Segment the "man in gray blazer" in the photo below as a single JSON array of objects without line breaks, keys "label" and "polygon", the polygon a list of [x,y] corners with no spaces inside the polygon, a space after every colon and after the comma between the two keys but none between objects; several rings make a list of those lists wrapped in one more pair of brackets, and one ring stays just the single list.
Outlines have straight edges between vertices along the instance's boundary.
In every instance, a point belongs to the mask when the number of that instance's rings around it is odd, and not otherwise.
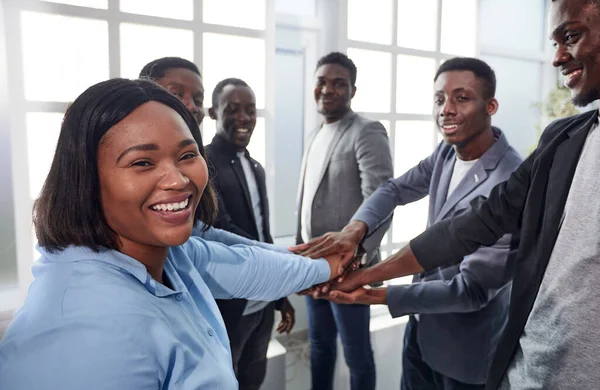
[{"label": "man in gray blazer", "polygon": [[[511,273],[509,264],[511,237],[505,234],[494,246],[481,248],[457,265],[443,267],[415,276],[412,284],[378,289],[360,289],[347,294],[337,292],[330,294],[333,301],[372,304],[387,304],[393,317],[410,314],[404,341],[402,389],[483,389],[492,357],[507,319]],[[348,252],[386,220],[397,205],[404,205],[430,195],[429,226],[468,207],[471,200],[482,195],[487,196],[495,185],[506,180],[521,162],[521,158],[508,143],[503,133],[491,125],[491,116],[497,111],[498,103],[494,97],[496,82],[493,70],[484,62],[471,58],[454,58],[443,63],[436,73],[433,114],[444,140],[431,155],[403,175],[384,184],[364,203],[352,218],[352,222],[340,233],[330,233],[310,243],[317,250],[307,251],[313,257],[329,252]]]},{"label": "man in gray blazer", "polygon": [[[299,191],[297,243],[302,243],[329,231],[342,229],[365,199],[393,174],[392,161],[386,129],[379,123],[352,112],[350,103],[356,91],[356,66],[345,54],[333,52],[320,59],[316,67],[314,95],[318,110],[324,117],[324,124],[310,136],[307,149],[303,159]],[[352,390],[374,390],[376,381],[374,360],[370,342],[370,308],[365,305],[341,305],[306,297],[311,347],[312,390],[332,390],[336,357],[336,339],[339,331],[349,372]],[[362,243],[364,266],[380,261],[378,246],[387,229],[386,223]]]}]

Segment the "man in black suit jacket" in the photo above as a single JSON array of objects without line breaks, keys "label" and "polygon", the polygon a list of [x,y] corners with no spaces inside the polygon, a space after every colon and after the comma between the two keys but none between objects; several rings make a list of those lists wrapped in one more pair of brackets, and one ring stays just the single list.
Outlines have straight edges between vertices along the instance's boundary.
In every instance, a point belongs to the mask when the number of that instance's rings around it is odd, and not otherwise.
[{"label": "man in black suit jacket", "polygon": [[[498,345],[485,389],[596,389],[600,380],[596,350],[600,342],[600,309],[600,202],[597,195],[600,184],[600,129],[598,123],[598,111],[594,110],[554,122],[546,128],[535,151],[529,156],[507,181],[496,186],[487,199],[480,197],[473,200],[469,211],[443,221],[433,226],[383,263],[351,274],[328,295],[330,299],[348,302],[357,297],[375,296],[380,292],[361,288],[365,284],[431,270],[443,265],[457,263],[481,246],[493,245],[503,234],[520,232],[520,244],[511,270],[514,274],[507,325]],[[585,106],[600,99],[600,0],[552,0],[549,19],[550,35],[556,47],[553,63],[565,77],[565,86],[570,89],[573,101],[577,106]],[[337,243],[336,250],[343,253],[345,243]]]},{"label": "man in black suit jacket", "polygon": [[[273,243],[269,223],[269,210],[264,169],[259,162],[251,158],[247,148],[256,123],[256,108],[254,92],[243,80],[231,78],[218,83],[212,94],[212,106],[209,110],[210,117],[216,121],[217,132],[211,143],[206,148],[214,186],[218,195],[219,211],[215,227],[261,242]],[[226,325],[230,340],[234,367],[241,390],[258,390],[266,373],[266,355],[273,325],[275,308],[281,311],[282,321],[277,328],[281,332],[289,332],[294,324],[294,310],[286,298],[275,303],[240,300],[216,300]]]}]

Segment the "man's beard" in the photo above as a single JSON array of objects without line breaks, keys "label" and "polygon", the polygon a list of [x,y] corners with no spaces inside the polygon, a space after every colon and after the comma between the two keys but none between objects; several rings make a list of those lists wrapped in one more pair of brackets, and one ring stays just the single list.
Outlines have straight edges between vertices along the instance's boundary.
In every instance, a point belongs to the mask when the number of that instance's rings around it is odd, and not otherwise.
[{"label": "man's beard", "polygon": [[580,93],[572,98],[572,102],[575,106],[580,107],[585,107],[599,98],[598,94],[596,90],[593,89],[588,91]]}]

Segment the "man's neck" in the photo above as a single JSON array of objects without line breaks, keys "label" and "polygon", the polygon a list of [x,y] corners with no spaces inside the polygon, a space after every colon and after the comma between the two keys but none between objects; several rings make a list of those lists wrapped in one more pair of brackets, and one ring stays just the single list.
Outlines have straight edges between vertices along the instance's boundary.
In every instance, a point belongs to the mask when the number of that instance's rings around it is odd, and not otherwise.
[{"label": "man's neck", "polygon": [[350,112],[350,109],[347,109],[345,112],[341,113],[337,113],[329,117],[325,116],[325,121],[323,121],[327,124],[331,124],[339,121]]},{"label": "man's neck", "polygon": [[225,135],[221,133],[217,133],[217,136],[228,146],[237,153],[245,153],[246,149],[247,148],[242,148],[240,149],[237,145],[230,141],[230,139]]},{"label": "man's neck", "polygon": [[478,159],[496,142],[496,138],[492,129],[490,126],[463,144],[454,145],[454,148],[459,159],[465,161],[470,161]]}]

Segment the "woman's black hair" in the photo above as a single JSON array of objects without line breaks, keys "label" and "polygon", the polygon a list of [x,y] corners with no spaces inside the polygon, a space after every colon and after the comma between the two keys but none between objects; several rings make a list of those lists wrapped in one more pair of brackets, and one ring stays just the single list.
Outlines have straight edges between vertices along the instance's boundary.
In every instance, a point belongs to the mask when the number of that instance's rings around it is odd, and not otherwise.
[{"label": "woman's black hair", "polygon": [[[151,101],[159,102],[173,109],[183,118],[198,146],[201,155],[206,158],[200,131],[193,116],[179,99],[152,81],[142,80],[112,79],[94,85],[81,94],[69,107],[64,117],[53,161],[39,197],[34,203],[33,220],[39,245],[50,252],[61,250],[70,245],[88,247],[96,251],[106,248],[118,250],[117,235],[107,224],[101,205],[99,175],[97,158],[99,145],[104,135],[115,125],[144,103]],[[212,225],[216,214],[217,206],[213,189],[209,181],[202,196],[195,214],[195,221],[202,220],[207,227]]]}]

